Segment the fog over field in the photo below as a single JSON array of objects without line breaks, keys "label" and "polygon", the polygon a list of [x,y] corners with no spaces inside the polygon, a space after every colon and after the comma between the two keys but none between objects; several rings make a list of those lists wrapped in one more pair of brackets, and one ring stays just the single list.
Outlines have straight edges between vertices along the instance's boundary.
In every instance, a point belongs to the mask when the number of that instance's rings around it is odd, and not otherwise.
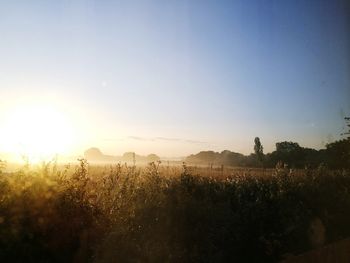
[{"label": "fog over field", "polygon": [[350,4],[348,0],[310,0],[304,1],[250,0],[127,0],[102,1],[94,0],[19,1],[3,0],[0,4],[0,262],[72,263],[89,262],[307,262],[350,262]]}]

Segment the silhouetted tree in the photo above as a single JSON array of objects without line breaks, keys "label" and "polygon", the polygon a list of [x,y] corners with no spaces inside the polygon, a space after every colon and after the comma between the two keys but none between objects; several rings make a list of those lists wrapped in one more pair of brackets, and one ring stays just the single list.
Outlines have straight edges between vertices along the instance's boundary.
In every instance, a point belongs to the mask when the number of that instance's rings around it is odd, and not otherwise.
[{"label": "silhouetted tree", "polygon": [[340,135],[345,135],[348,137],[345,139],[336,141],[332,143],[327,144],[326,147],[326,156],[325,160],[327,164],[330,168],[334,168],[338,169],[343,168],[350,168],[350,117],[344,117],[344,119],[349,130],[345,132]]},{"label": "silhouetted tree", "polygon": [[344,117],[346,124],[347,128],[348,126],[348,131],[345,132],[340,135],[346,135],[348,140],[349,138],[350,140],[350,117]]},{"label": "silhouetted tree", "polygon": [[348,138],[349,139],[345,139],[334,142],[326,145],[326,154],[327,152],[326,159],[327,163],[330,168],[337,168],[335,169],[344,168],[350,168],[350,139]]},{"label": "silhouetted tree", "polygon": [[255,145],[254,146],[254,151],[258,159],[262,164],[263,162],[263,158],[264,156],[263,151],[263,147],[260,141],[260,138],[258,137],[257,136],[254,140]]},{"label": "silhouetted tree", "polygon": [[301,146],[297,143],[296,142],[292,142],[284,141],[285,142],[280,142],[276,143],[276,151],[272,153],[272,160],[276,163],[279,161],[281,161],[286,164],[287,164],[291,167],[297,167],[301,168],[304,167],[305,163],[305,152]]},{"label": "silhouetted tree", "polygon": [[291,142],[283,141],[285,142],[280,142],[276,143],[276,151],[283,153],[289,153],[294,152],[300,149],[301,148],[299,144],[295,142]]}]

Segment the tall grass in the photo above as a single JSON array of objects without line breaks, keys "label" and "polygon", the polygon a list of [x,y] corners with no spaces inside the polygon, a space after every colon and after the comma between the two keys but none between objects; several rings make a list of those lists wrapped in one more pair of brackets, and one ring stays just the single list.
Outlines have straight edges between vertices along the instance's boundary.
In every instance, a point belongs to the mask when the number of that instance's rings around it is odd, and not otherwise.
[{"label": "tall grass", "polygon": [[102,167],[91,166],[83,159],[77,167],[59,167],[47,164],[35,169],[27,167],[13,173],[0,173],[0,262],[234,262],[272,262],[280,260],[287,254],[296,254],[350,235],[350,175],[348,171],[309,170],[293,171],[283,169],[273,170],[231,170],[208,176],[200,176],[201,169],[190,167],[171,167],[152,162],[148,167],[129,166],[120,164]]}]

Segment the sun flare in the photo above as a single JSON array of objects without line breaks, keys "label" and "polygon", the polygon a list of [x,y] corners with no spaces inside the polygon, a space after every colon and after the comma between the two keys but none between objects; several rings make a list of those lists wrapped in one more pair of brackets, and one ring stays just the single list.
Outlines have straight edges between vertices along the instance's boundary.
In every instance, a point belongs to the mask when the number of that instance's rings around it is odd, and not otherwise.
[{"label": "sun flare", "polygon": [[18,105],[7,112],[5,120],[2,126],[2,137],[3,145],[6,149],[8,151],[29,159],[29,161],[33,162],[50,159],[59,154],[67,153],[71,148],[73,141],[74,133],[73,128],[67,115],[65,112],[50,104],[44,104],[34,103],[30,104]]}]

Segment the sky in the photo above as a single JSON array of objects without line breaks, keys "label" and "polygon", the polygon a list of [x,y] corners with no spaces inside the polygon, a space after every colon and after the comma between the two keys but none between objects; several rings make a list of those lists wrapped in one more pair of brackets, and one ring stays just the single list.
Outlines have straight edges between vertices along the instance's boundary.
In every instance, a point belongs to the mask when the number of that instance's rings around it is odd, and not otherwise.
[{"label": "sky", "polygon": [[[203,150],[221,151],[226,149],[247,154],[253,151],[254,137],[259,136],[266,152],[273,151],[277,141],[295,141],[305,147],[322,148],[328,142],[339,139],[344,127],[343,117],[350,114],[350,6],[346,0],[271,1],[157,0],[127,0],[122,1],[92,0],[35,0],[31,1],[2,0],[0,6],[0,151],[10,151],[5,146],[12,131],[1,134],[1,129],[6,130],[6,120],[18,106],[42,104],[53,105],[66,116],[66,124],[55,123],[55,115],[21,115],[27,119],[41,117],[46,124],[45,119],[54,118],[47,125],[61,132],[52,133],[52,140],[63,141],[60,135],[65,126],[74,129],[71,152],[79,153],[90,147],[98,147],[106,154],[121,154],[126,151],[135,151],[140,154],[156,153],[162,156],[183,156]],[[12,126],[24,131],[32,125],[28,122],[26,127]],[[20,115],[15,122],[22,123]]]}]

